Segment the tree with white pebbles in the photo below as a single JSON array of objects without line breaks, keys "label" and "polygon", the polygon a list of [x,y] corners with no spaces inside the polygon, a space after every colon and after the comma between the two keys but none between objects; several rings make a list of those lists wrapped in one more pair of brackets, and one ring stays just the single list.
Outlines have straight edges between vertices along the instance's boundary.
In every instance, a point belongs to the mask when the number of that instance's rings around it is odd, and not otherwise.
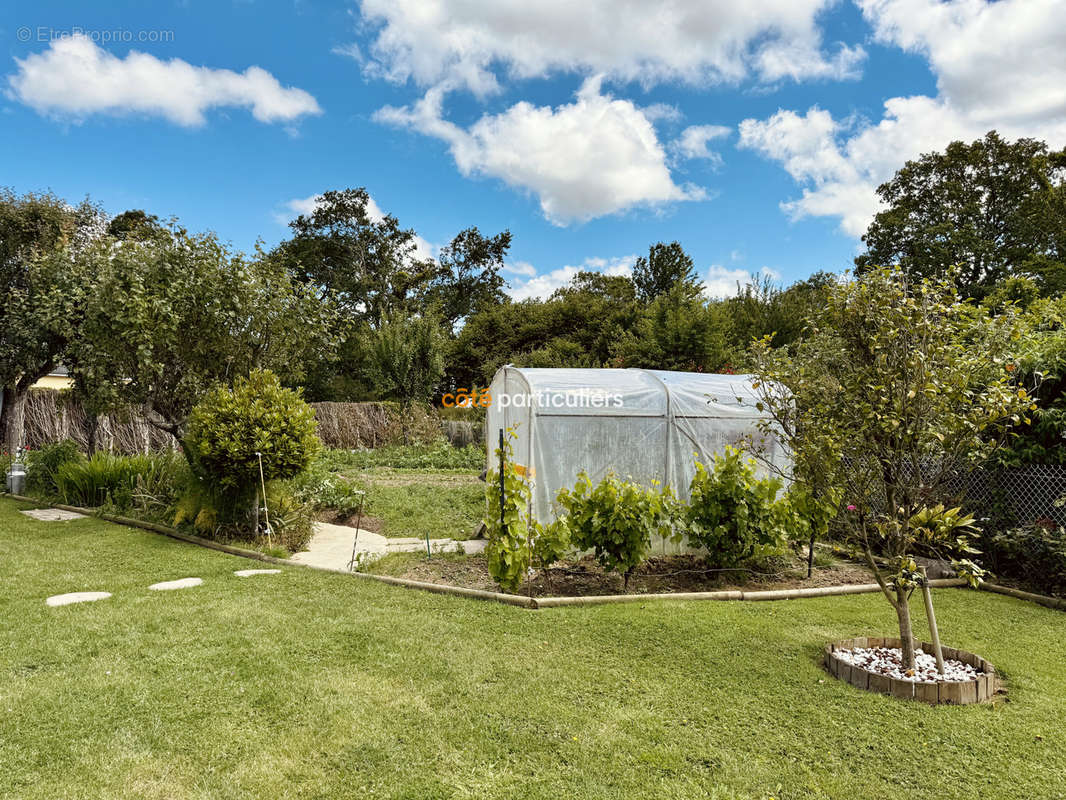
[{"label": "tree with white pebbles", "polygon": [[[918,544],[956,558],[956,567],[975,581],[981,570],[967,558],[973,518],[943,505],[961,476],[987,459],[1035,407],[1026,389],[1017,384],[1012,353],[1020,331],[1009,312],[993,318],[959,297],[950,279],[910,283],[898,269],[880,268],[832,288],[825,306],[810,320],[805,338],[790,351],[772,349],[768,338],[755,343],[753,354],[761,407],[770,418],[765,426],[792,455],[792,479],[797,489],[817,493],[830,486],[839,490],[847,507],[846,517],[865,553],[867,564],[898,617],[904,670],[916,667],[908,598],[924,580],[911,556]],[[888,560],[888,570],[877,562],[875,549]]]}]

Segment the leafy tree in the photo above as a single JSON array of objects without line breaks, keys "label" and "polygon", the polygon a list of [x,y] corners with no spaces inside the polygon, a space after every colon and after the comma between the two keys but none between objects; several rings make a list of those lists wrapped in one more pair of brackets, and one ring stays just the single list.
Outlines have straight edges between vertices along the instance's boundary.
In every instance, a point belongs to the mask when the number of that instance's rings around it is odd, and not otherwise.
[{"label": "leafy tree", "polygon": [[728,343],[730,320],[721,304],[707,302],[698,296],[693,296],[680,281],[657,297],[644,309],[632,329],[619,338],[613,350],[616,365],[623,366],[684,371],[716,371],[727,361],[729,353]]},{"label": "leafy tree", "polygon": [[419,316],[392,315],[378,329],[371,332],[367,348],[369,359],[368,370],[377,387],[380,396],[399,398],[404,408],[404,442],[408,440],[407,411],[415,402],[429,402],[444,373],[444,358],[445,336],[437,318],[430,314]]},{"label": "leafy tree", "polygon": [[687,297],[698,297],[702,291],[702,285],[698,278],[693,261],[677,241],[667,244],[660,242],[650,246],[648,255],[639,257],[633,266],[633,280],[639,300],[643,303],[649,303],[658,297],[667,293],[676,285],[680,284],[682,294]]},{"label": "leafy tree", "polygon": [[438,269],[436,275],[429,284],[426,296],[427,302],[438,310],[447,329],[452,330],[456,324],[478,310],[504,302],[504,280],[499,274],[512,241],[508,230],[488,238],[474,226],[461,232],[447,245],[443,247],[437,257]]},{"label": "leafy tree", "polygon": [[311,213],[300,215],[290,223],[294,237],[278,246],[275,256],[283,260],[300,283],[331,292],[343,311],[376,326],[390,313],[409,310],[412,296],[422,290],[434,274],[435,264],[417,257],[414,230],[401,228],[396,217],[390,214],[379,218],[372,211],[371,198],[364,188],[323,192]]},{"label": "leafy tree", "polygon": [[91,282],[91,278],[71,269],[70,260],[54,257],[61,251],[80,252],[102,235],[106,219],[100,209],[87,200],[75,208],[52,194],[27,194],[19,196],[4,188],[0,193],[0,385],[3,389],[2,427],[6,447],[12,452],[22,445],[24,401],[31,386],[58,366],[78,318],[81,294]]},{"label": "leafy tree", "polygon": [[827,293],[837,279],[835,275],[825,272],[817,272],[785,289],[775,284],[768,275],[753,275],[750,282],[740,287],[736,295],[724,301],[725,311],[731,321],[730,340],[736,350],[735,356],[740,360],[752,341],[771,334],[774,346],[788,346],[801,336],[807,318],[823,304]]},{"label": "leafy tree", "polygon": [[121,240],[129,238],[134,239],[142,239],[165,234],[165,228],[157,217],[139,209],[133,209],[124,212],[111,219],[107,227],[107,234],[113,238]]},{"label": "leafy tree", "polygon": [[[915,665],[908,598],[921,579],[910,556],[918,542],[960,555],[966,554],[964,516],[935,505],[949,498],[952,481],[989,458],[1006,438],[1012,425],[1024,422],[1033,406],[1027,391],[1017,385],[1012,351],[1019,331],[1011,314],[992,318],[960,299],[951,281],[927,279],[912,284],[898,269],[869,269],[862,279],[833,287],[825,306],[811,321],[811,334],[790,352],[772,349],[764,338],[754,351],[762,408],[773,419],[765,425],[792,457],[795,481],[817,488],[822,479],[839,488],[849,509],[847,516],[863,546],[869,568],[897,614],[905,668]],[[874,560],[876,546],[891,560],[888,574]],[[813,470],[832,471],[819,480]]]},{"label": "leafy tree", "polygon": [[1050,151],[1046,143],[1030,139],[1007,142],[994,131],[971,144],[955,141],[941,153],[929,153],[906,163],[891,180],[878,187],[879,198],[889,207],[876,215],[863,238],[868,251],[855,259],[859,275],[878,265],[898,264],[910,280],[955,274],[959,288],[965,295],[981,297],[1005,277],[1022,274],[1036,277],[1048,293],[1066,289],[1066,150]]},{"label": "leafy tree", "polygon": [[486,385],[499,367],[508,363],[530,366],[557,367],[602,366],[608,363],[619,339],[632,327],[638,315],[633,283],[627,276],[609,276],[591,272],[580,272],[569,285],[558,290],[546,301],[532,299],[487,307],[469,317],[450,348],[447,382],[449,386],[468,388]]},{"label": "leafy tree", "polygon": [[300,379],[306,354],[334,346],[330,332],[333,309],[312,291],[297,285],[275,260],[261,257],[250,259],[229,250],[214,234],[191,235],[176,226],[151,239],[117,242],[108,238],[70,260],[93,278],[92,290],[86,295],[84,317],[77,340],[67,350],[68,365],[76,382],[103,408],[143,407],[153,425],[181,439],[189,412],[202,396],[217,383],[227,384],[257,368],[273,369],[292,382]]}]

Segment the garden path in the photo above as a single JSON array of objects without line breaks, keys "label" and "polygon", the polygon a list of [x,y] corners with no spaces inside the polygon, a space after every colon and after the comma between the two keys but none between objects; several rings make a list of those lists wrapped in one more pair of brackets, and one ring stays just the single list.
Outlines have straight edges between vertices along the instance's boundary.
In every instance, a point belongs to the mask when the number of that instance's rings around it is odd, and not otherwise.
[{"label": "garden path", "polygon": [[[357,528],[318,522],[307,550],[293,555],[292,560],[319,567],[332,569],[347,570],[352,557],[354,541],[356,545],[356,554],[365,560],[375,560],[389,553],[404,552],[425,552],[426,540],[415,538],[390,538],[362,529],[358,529],[358,541],[354,540]],[[457,541],[449,538],[429,539],[429,546],[433,552],[463,552],[470,554],[482,553],[486,545],[486,540]]]}]

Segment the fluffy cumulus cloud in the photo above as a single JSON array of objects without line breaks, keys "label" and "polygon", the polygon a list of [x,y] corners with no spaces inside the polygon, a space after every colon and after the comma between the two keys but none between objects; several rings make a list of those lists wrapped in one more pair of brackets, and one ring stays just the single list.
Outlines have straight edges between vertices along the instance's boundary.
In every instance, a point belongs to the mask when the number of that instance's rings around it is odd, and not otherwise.
[{"label": "fluffy cumulus cloud", "polygon": [[241,107],[250,109],[255,119],[267,123],[281,122],[290,123],[305,115],[322,113],[314,96],[301,89],[282,86],[277,79],[266,70],[253,66],[240,73],[229,70],[194,66],[179,59],[164,61],[148,54],[132,51],[124,58],[118,58],[82,35],[54,40],[45,51],[16,60],[17,70],[7,78],[7,95],[43,113],[79,119],[95,113],[121,114],[132,113],[160,116],[183,126],[204,125],[206,110],[222,107]]},{"label": "fluffy cumulus cloud", "polygon": [[498,178],[510,186],[536,194],[545,217],[556,224],[563,225],[623,211],[636,206],[659,206],[676,201],[702,199],[707,195],[698,187],[676,185],[667,166],[666,154],[646,113],[629,100],[617,99],[601,91],[600,77],[586,79],[572,103],[552,108],[519,102],[500,114],[486,114],[467,129],[444,119],[442,111],[443,90],[438,87],[428,91],[423,99],[409,108],[385,107],[376,113],[377,121],[407,127],[447,142],[457,166],[464,175],[479,175]]},{"label": "fluffy cumulus cloud", "polygon": [[643,0],[547,0],[530,4],[527,0],[361,0],[362,18],[377,29],[367,57],[359,56],[369,73],[400,82],[410,79],[425,87],[446,83],[482,94],[497,91],[500,70],[516,78],[542,77],[557,71],[580,71],[649,84],[676,79],[692,84],[735,83],[751,77],[764,82],[792,79],[856,77],[866,54],[860,46],[824,43],[816,20],[835,0],[667,0],[652,9]]},{"label": "fluffy cumulus cloud", "polygon": [[[309,215],[314,212],[321,200],[321,195],[312,195],[302,198],[293,198],[282,204],[282,209],[274,214],[275,221],[279,224],[286,225],[293,219],[300,215]],[[435,258],[436,250],[432,244],[422,237],[416,234],[414,241],[416,258],[423,259]],[[380,222],[385,218],[385,214],[373,198],[369,197],[366,208],[367,214],[372,222]]]},{"label": "fluffy cumulus cloud", "polygon": [[607,259],[598,257],[587,258],[579,265],[567,265],[542,274],[537,274],[536,268],[526,262],[518,262],[508,265],[505,269],[515,277],[509,278],[507,291],[512,298],[519,301],[533,298],[545,299],[558,289],[568,285],[577,274],[583,271],[592,271],[614,276],[631,274],[633,265],[636,260],[635,255]]},{"label": "fluffy cumulus cloud", "polygon": [[858,0],[865,17],[872,26],[876,40],[926,57],[937,79],[937,96],[894,97],[885,102],[881,120],[869,122],[835,118],[817,106],[802,113],[782,109],[767,119],[748,119],[740,124],[740,144],[781,163],[802,188],[802,195],[781,205],[793,217],[826,216],[839,218],[842,232],[860,237],[879,206],[875,191],[907,159],[942,148],[953,140],[975,140],[994,128],[1007,138],[1036,137],[1060,147],[1066,137],[1066,47],[1062,47],[1063,0]]},{"label": "fluffy cumulus cloud", "polygon": [[758,273],[752,273],[742,268],[731,269],[718,264],[711,266],[703,280],[703,290],[705,295],[711,298],[725,298],[734,296],[744,287],[752,284],[756,277],[760,275],[773,281],[780,281],[783,276],[780,272],[765,265]]},{"label": "fluffy cumulus cloud", "polygon": [[673,144],[673,148],[682,158],[691,159],[708,159],[715,165],[720,165],[722,160],[720,154],[708,148],[708,141],[725,137],[732,133],[732,129],[726,126],[714,125],[694,125],[684,129],[677,140]]}]

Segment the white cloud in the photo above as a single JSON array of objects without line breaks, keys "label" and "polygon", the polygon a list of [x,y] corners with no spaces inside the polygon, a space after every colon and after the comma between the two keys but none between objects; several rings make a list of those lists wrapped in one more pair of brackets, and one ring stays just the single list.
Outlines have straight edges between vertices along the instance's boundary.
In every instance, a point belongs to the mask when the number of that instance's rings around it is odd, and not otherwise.
[{"label": "white cloud", "polygon": [[710,267],[703,282],[704,292],[710,298],[724,298],[733,296],[738,293],[738,285],[743,286],[751,283],[751,274],[745,269],[741,268],[731,269],[715,264]]},{"label": "white cloud", "polygon": [[760,80],[855,77],[866,53],[859,46],[834,45],[832,54],[826,54],[816,17],[838,0],[672,0],[650,6],[641,0],[544,0],[532,4],[526,0],[361,0],[362,17],[377,29],[366,67],[371,74],[399,82],[411,80],[425,87],[445,83],[483,94],[498,90],[497,71],[502,70],[517,78],[541,77],[556,72],[602,73],[613,79],[651,84],[679,80],[696,85],[737,82],[752,76]]},{"label": "white cloud", "polygon": [[717,152],[709,150],[707,145],[710,140],[725,137],[732,133],[732,128],[718,125],[698,125],[685,128],[673,145],[673,149],[682,157],[688,159],[708,159],[716,166],[720,165],[722,161],[721,157]]},{"label": "white cloud", "polygon": [[503,271],[528,278],[537,276],[537,268],[528,262],[520,261],[518,262],[512,262],[507,264],[503,267]]},{"label": "white cloud", "polygon": [[[525,280],[512,281],[507,290],[512,299],[519,301],[532,298],[545,299],[558,289],[568,285],[575,276],[583,271],[591,271],[613,276],[630,275],[636,258],[635,254],[629,256],[610,258],[591,257],[584,260],[581,265],[569,265],[558,268],[544,274],[537,274],[535,268],[525,262],[519,262],[522,274],[528,276]],[[512,265],[511,271],[518,272],[517,265]]]},{"label": "white cloud", "polygon": [[599,76],[585,80],[573,103],[552,108],[519,102],[500,114],[484,115],[467,130],[442,117],[442,88],[433,88],[412,107],[386,107],[375,113],[376,120],[410,128],[447,142],[457,166],[464,175],[482,175],[502,179],[507,185],[535,193],[545,216],[557,225],[586,220],[639,206],[656,207],[676,201],[705,199],[706,193],[698,187],[675,185],[667,165],[665,153],[646,114],[630,102],[601,93]]},{"label": "white cloud", "polygon": [[[310,215],[318,206],[321,200],[321,195],[311,195],[307,197],[291,199],[282,204],[282,210],[274,214],[275,221],[281,225],[286,225],[298,215]],[[422,237],[416,234],[414,238],[415,249],[414,254],[417,259],[424,260],[435,258],[436,248],[429,242]],[[372,222],[381,222],[386,216],[373,198],[369,196],[366,208],[367,215]]]},{"label": "white cloud", "polygon": [[81,118],[96,113],[137,113],[161,116],[180,125],[197,126],[204,124],[206,110],[222,107],[242,107],[251,109],[252,115],[261,122],[291,122],[304,115],[322,113],[314,96],[301,89],[284,87],[267,71],[253,66],[240,73],[229,70],[194,66],[179,59],[164,61],[134,50],[121,59],[104,50],[82,34],[54,40],[47,50],[16,60],[17,71],[8,76],[8,96],[33,108],[40,113]]},{"label": "white cloud", "polygon": [[1006,138],[1031,137],[1047,140],[1054,148],[1066,141],[1066,50],[1062,36],[1063,0],[948,0],[857,0],[878,41],[925,55],[937,77],[938,96],[895,97],[885,101],[882,119],[874,124],[835,119],[827,112],[814,106],[804,114],[785,109],[764,120],[745,119],[740,126],[740,144],[781,163],[802,188],[802,195],[781,205],[791,217],[830,216],[839,218],[842,232],[861,237],[880,204],[874,190],[908,160],[926,152],[941,150],[953,140],[973,141],[993,128]]}]

